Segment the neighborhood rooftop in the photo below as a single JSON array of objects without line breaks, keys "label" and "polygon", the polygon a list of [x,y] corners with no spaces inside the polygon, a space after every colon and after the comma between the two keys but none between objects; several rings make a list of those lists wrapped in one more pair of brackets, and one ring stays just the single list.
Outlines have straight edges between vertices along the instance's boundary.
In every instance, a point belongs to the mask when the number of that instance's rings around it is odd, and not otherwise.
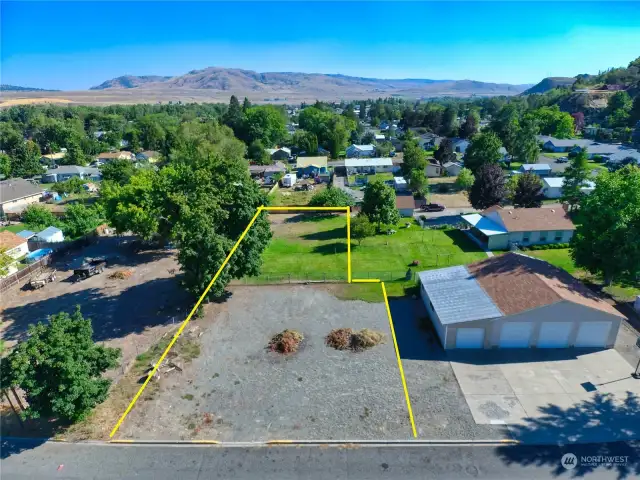
[{"label": "neighborhood rooftop", "polygon": [[0,231],[0,250],[10,250],[26,242],[26,239],[12,232],[8,231]]},{"label": "neighborhood rooftop", "polygon": [[326,168],[328,159],[327,156],[314,156],[310,157],[297,157],[296,162],[296,168],[302,168],[310,166],[313,166],[321,168],[322,167]]},{"label": "neighborhood rooftop", "polygon": [[389,157],[381,157],[377,158],[355,158],[345,159],[345,167],[349,167],[353,168],[358,167],[365,167],[388,166],[392,166],[394,161]]},{"label": "neighborhood rooftop", "polygon": [[98,168],[92,167],[87,167],[72,165],[67,165],[65,166],[59,166],[54,169],[48,169],[46,173],[49,174],[82,174],[97,175],[101,172]]},{"label": "neighborhood rooftop", "polygon": [[499,207],[492,207],[492,209],[485,210],[483,214],[495,209],[507,230],[511,232],[541,230],[541,231],[562,230],[575,230],[575,226],[563,208],[513,208],[506,209]]},{"label": "neighborhood rooftop", "polygon": [[37,194],[41,194],[43,191],[42,187],[37,186],[26,180],[22,179],[9,179],[0,181],[0,204],[2,203],[9,202],[32,196]]}]

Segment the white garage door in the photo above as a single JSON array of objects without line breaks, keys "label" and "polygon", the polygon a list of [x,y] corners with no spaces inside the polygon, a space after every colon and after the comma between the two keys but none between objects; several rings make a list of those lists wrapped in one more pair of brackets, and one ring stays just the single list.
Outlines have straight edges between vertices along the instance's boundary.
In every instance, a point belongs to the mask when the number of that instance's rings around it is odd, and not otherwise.
[{"label": "white garage door", "polygon": [[484,344],[484,328],[458,328],[456,332],[456,348],[483,348]]},{"label": "white garage door", "polygon": [[611,322],[585,322],[580,324],[578,333],[575,344],[576,347],[605,347],[611,327]]},{"label": "white garage door", "polygon": [[539,348],[564,348],[568,347],[569,337],[573,324],[572,322],[544,322],[541,326],[537,346]]},{"label": "white garage door", "polygon": [[499,343],[499,348],[525,348],[529,347],[532,328],[532,322],[519,322],[517,323],[507,323],[503,324],[501,331]]}]

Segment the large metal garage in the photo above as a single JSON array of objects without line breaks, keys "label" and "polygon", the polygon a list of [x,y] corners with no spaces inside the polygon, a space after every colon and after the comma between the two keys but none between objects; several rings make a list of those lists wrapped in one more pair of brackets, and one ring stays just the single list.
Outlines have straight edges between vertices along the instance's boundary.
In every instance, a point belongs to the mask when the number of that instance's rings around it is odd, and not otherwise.
[{"label": "large metal garage", "polygon": [[609,348],[613,346],[623,317],[619,312],[566,272],[538,259],[515,253],[510,253],[473,264],[419,272],[421,296],[443,346],[448,349],[469,349],[492,348],[508,349],[527,348]]}]

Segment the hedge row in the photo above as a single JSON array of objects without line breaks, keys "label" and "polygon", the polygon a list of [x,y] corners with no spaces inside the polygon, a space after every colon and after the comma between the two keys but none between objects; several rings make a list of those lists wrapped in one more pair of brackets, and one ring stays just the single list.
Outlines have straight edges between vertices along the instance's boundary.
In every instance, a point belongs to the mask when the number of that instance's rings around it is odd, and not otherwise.
[{"label": "hedge row", "polygon": [[559,249],[564,249],[569,248],[570,244],[568,243],[559,243],[555,244],[551,244],[533,245],[525,248],[528,250],[538,250]]}]

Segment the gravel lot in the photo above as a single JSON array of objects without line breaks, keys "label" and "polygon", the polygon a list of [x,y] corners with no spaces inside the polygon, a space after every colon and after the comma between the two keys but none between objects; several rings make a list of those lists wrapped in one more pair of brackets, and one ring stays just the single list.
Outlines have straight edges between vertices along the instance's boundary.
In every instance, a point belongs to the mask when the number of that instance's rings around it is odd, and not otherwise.
[{"label": "gravel lot", "polygon": [[[353,301],[340,301],[321,288],[300,286],[277,287],[237,287],[215,319],[205,319],[204,323],[211,323],[200,336],[201,354],[180,373],[167,376],[161,381],[159,391],[151,395],[152,399],[141,400],[125,422],[119,433],[119,438],[157,439],[202,438],[229,441],[254,441],[275,439],[411,439],[411,429],[384,305]],[[364,352],[337,351],[324,345],[324,338],[331,329],[341,327],[377,329],[387,334],[387,342]],[[287,357],[267,350],[266,346],[273,335],[287,328],[299,330],[305,337],[301,350]]]}]

